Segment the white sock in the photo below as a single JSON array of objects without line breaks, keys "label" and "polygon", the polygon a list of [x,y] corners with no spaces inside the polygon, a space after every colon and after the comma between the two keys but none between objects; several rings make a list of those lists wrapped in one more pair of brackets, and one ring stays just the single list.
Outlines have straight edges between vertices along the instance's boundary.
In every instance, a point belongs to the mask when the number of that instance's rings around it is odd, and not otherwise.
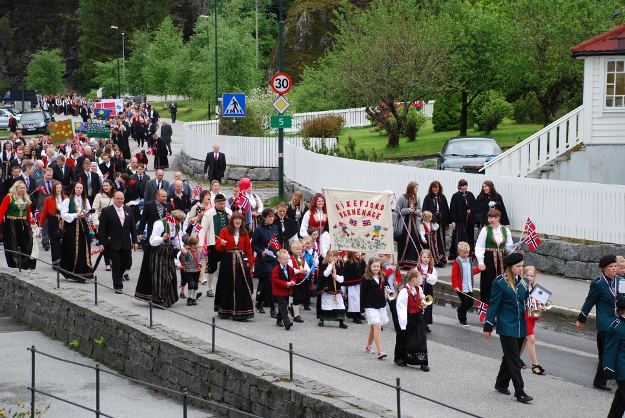
[{"label": "white sock", "polygon": [[208,281],[207,285],[208,291],[212,291],[213,287],[214,275],[214,273],[208,273],[207,281]]},{"label": "white sock", "polygon": [[299,312],[299,305],[292,305],[292,306],[294,317],[296,317],[300,315]]}]

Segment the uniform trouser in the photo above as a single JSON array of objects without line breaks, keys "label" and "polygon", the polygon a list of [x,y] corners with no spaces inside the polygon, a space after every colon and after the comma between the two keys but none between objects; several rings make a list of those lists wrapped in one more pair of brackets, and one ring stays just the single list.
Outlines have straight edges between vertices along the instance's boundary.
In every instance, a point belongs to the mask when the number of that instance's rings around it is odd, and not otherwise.
[{"label": "uniform trouser", "polygon": [[277,303],[278,309],[277,318],[276,316],[277,322],[282,321],[286,325],[290,323],[291,321],[288,314],[288,308],[287,310],[289,298],[288,296],[276,296],[275,300]]},{"label": "uniform trouser", "polygon": [[520,351],[525,337],[520,338],[505,336],[500,336],[500,341],[502,348],[503,356],[496,382],[497,386],[501,388],[508,388],[511,379],[515,390],[514,395],[516,396],[523,392],[524,384],[521,373],[522,363],[520,356]]},{"label": "uniform trouser", "polygon": [[394,351],[394,361],[396,361],[403,360],[403,356],[405,351],[405,343],[407,331],[405,330],[401,330],[400,328],[400,330],[396,332],[396,339]]},{"label": "uniform trouser", "polygon": [[456,292],[460,299],[461,305],[457,309],[458,319],[461,323],[467,321],[467,313],[473,305],[473,299],[469,296],[473,296],[473,292],[466,292],[464,293],[460,292]]},{"label": "uniform trouser", "polygon": [[625,410],[625,381],[621,380],[617,380],[616,382],[618,386],[616,391],[608,414],[608,418],[620,418],[624,416]]},{"label": "uniform trouser", "polygon": [[596,373],[594,378],[593,385],[605,385],[607,380],[604,376],[603,371],[603,359],[605,340],[607,335],[607,331],[597,331],[597,341],[598,357],[599,359]]},{"label": "uniform trouser", "polygon": [[275,310],[274,299],[272,288],[271,278],[272,272],[258,273],[259,282],[257,292],[257,297],[256,299],[257,303],[268,302],[270,306],[270,310]]}]

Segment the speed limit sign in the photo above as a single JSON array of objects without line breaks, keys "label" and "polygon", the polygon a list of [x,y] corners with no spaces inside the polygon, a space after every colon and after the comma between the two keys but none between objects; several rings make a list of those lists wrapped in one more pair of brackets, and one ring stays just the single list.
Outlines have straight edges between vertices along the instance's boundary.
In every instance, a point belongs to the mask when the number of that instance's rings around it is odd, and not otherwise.
[{"label": "speed limit sign", "polygon": [[270,82],[271,87],[276,94],[281,95],[285,94],[289,92],[292,86],[292,81],[290,76],[282,72],[280,72],[275,74],[272,78]]}]

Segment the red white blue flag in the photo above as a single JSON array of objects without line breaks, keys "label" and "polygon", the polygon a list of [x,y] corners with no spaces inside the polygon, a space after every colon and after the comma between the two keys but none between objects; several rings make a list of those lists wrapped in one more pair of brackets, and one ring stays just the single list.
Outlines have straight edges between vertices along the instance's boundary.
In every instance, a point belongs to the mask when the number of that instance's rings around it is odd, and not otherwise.
[{"label": "red white blue flag", "polygon": [[484,302],[480,301],[478,301],[476,306],[476,310],[478,314],[480,322],[484,322],[486,317],[488,306],[489,305]]},{"label": "red white blue flag", "polygon": [[273,236],[271,239],[268,244],[268,248],[270,248],[276,250],[276,251],[281,249],[282,248],[278,240],[276,235],[273,235]]},{"label": "red white blue flag", "polygon": [[203,190],[202,184],[198,182],[195,187],[194,192],[194,197],[199,197],[199,196]]},{"label": "red white blue flag", "polygon": [[244,193],[246,192],[240,192],[236,200],[236,205],[241,211],[242,212],[249,210],[250,206],[250,202],[248,196]]},{"label": "red white blue flag", "polygon": [[524,230],[530,232],[530,233],[537,230],[536,229],[535,225],[528,216],[526,223],[524,227]]},{"label": "red white blue flag", "polygon": [[541,245],[541,241],[539,237],[535,232],[530,232],[532,233],[529,233],[525,240],[530,250],[533,251]]}]

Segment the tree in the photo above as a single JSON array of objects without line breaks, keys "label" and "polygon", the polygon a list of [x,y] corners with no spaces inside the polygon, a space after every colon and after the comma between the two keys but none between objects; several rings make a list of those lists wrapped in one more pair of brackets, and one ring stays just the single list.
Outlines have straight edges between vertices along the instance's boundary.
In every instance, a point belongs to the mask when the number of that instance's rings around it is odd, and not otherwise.
[{"label": "tree", "polygon": [[182,30],[174,25],[171,17],[166,17],[154,32],[152,41],[146,47],[145,61],[144,64],[145,80],[149,88],[150,93],[161,95],[166,95],[172,93],[172,82],[173,76],[180,66],[180,63],[172,59],[178,55],[183,45]]},{"label": "tree", "polygon": [[326,88],[341,90],[345,97],[365,105],[367,114],[374,120],[380,123],[387,133],[389,147],[397,147],[410,105],[398,107],[399,103],[410,103],[436,90],[441,83],[442,67],[446,59],[441,25],[436,22],[436,2],[407,0],[392,2],[373,2],[370,9],[363,12],[353,13],[349,10],[344,10],[343,21],[338,22],[339,30],[334,47],[321,64],[325,74]]},{"label": "tree", "polygon": [[[103,90],[103,97],[117,96],[118,84],[118,62],[122,59],[115,59],[107,62],[96,62],[94,63],[97,75],[95,80]],[[121,91],[125,93],[126,88],[121,79]],[[121,62],[119,64],[121,67]]]},{"label": "tree", "polygon": [[583,62],[571,59],[570,48],[604,32],[613,27],[613,23],[610,19],[614,11],[620,7],[619,2],[615,0],[597,2],[590,0],[504,0],[501,9],[509,24],[513,29],[516,42],[514,54],[510,54],[502,63],[506,68],[510,85],[510,95],[518,97],[533,91],[542,108],[545,126],[553,121],[559,108],[573,95],[577,94],[581,101],[581,87],[583,83]]},{"label": "tree", "polygon": [[36,52],[27,68],[27,74],[25,81],[27,88],[36,90],[41,94],[55,94],[64,91],[65,87],[63,83],[63,75],[65,72],[65,67],[59,49],[55,49],[50,51],[42,50]]}]

